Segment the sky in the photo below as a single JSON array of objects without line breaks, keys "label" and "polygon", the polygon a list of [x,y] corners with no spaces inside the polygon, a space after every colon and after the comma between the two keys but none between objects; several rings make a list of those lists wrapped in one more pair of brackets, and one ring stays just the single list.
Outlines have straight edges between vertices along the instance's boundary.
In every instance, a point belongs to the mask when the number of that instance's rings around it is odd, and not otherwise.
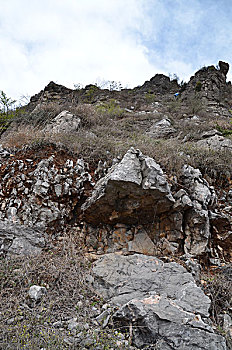
[{"label": "sky", "polygon": [[[121,82],[124,87],[132,87],[140,85],[151,78],[157,73],[162,73],[166,75],[175,74],[182,80],[187,81],[201,66],[216,65],[220,59],[232,64],[232,0],[105,0],[0,0],[0,90],[4,91],[9,97],[19,100],[22,96],[31,96],[39,92],[51,81],[73,88],[75,84],[87,85],[105,80]],[[232,75],[229,71],[228,80],[232,80]]]}]

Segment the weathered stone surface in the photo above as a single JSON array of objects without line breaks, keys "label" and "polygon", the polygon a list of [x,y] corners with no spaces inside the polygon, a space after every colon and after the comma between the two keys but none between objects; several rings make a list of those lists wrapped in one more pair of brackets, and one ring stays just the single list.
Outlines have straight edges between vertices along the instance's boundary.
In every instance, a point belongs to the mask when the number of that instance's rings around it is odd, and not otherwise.
[{"label": "weathered stone surface", "polygon": [[147,133],[152,137],[155,138],[166,138],[170,137],[174,135],[176,131],[176,129],[171,126],[171,123],[169,119],[168,118],[164,118],[158,122],[154,123],[154,125],[152,125]]},{"label": "weathered stone surface", "polygon": [[164,263],[156,258],[137,254],[129,256],[125,256],[114,254],[108,254],[99,259],[95,264],[93,268],[94,284],[95,289],[104,297],[108,299],[111,303],[119,305],[120,309],[113,315],[113,321],[133,331],[133,343],[140,348],[150,344],[157,347],[154,349],[184,350],[191,349],[195,350],[199,349],[208,350],[226,350],[226,346],[224,338],[213,333],[213,331],[206,321],[210,304],[210,300],[199,287],[197,287],[191,274],[186,271],[182,266],[175,263]]},{"label": "weathered stone surface", "polygon": [[137,88],[139,90],[137,91],[145,92],[149,91],[150,92],[155,92],[165,94],[163,93],[171,92],[175,92],[179,90],[179,86],[176,80],[171,80],[169,77],[162,74],[156,74],[155,76],[150,79],[150,81],[146,81],[142,86]]},{"label": "weathered stone surface", "polygon": [[197,141],[197,145],[203,147],[212,149],[216,150],[225,151],[232,151],[232,142],[231,140],[220,135],[216,134],[216,135],[206,138],[202,140]]},{"label": "weathered stone surface", "polygon": [[31,286],[28,293],[31,299],[32,299],[38,302],[38,301],[42,300],[41,299],[47,292],[46,288],[42,286],[32,285],[34,286]]},{"label": "weathered stone surface", "polygon": [[51,102],[58,102],[56,101],[63,102],[67,102],[68,98],[73,94],[73,90],[59,84],[55,84],[52,80],[44,89],[37,94],[31,97],[29,106],[30,105],[31,109],[33,109],[39,104],[41,105],[46,104],[46,105]]},{"label": "weathered stone surface", "polygon": [[184,249],[185,253],[189,253],[195,256],[199,255],[205,251],[207,247],[210,235],[210,226],[208,212],[207,210],[199,209],[197,207],[188,211],[185,215],[185,227],[184,231],[186,237],[184,243]]},{"label": "weathered stone surface", "polygon": [[135,235],[133,240],[128,242],[128,251],[131,252],[139,253],[147,255],[155,255],[155,247],[154,243],[148,235],[146,231],[145,231],[142,227],[136,235]]},{"label": "weathered stone surface", "polygon": [[38,229],[32,228],[17,224],[12,223],[8,221],[4,221],[0,220],[0,254],[7,255],[5,254],[26,255],[32,255],[39,254],[45,246],[45,242],[44,233]]},{"label": "weathered stone surface", "polygon": [[88,183],[91,188],[91,176],[88,170],[88,165],[81,159],[77,159],[75,162],[71,159],[64,160],[61,158],[57,163],[57,156],[53,155],[47,158],[34,161],[27,159],[20,160],[11,158],[0,164],[1,183],[0,184],[0,219],[3,220],[7,219],[14,223],[21,223],[26,226],[33,227],[40,227],[42,231],[49,229],[50,231],[62,230],[66,222],[69,218],[77,202],[80,198],[85,189],[84,186]]},{"label": "weathered stone surface", "polygon": [[200,171],[191,167],[186,165],[183,169],[183,173],[182,180],[184,185],[188,191],[193,207],[186,211],[184,215],[184,232],[186,237],[184,244],[184,249],[185,253],[189,253],[194,255],[198,255],[204,252],[207,248],[208,243],[210,234],[209,208],[213,208],[217,202],[217,197],[214,188],[209,186],[207,182],[202,176]]},{"label": "weathered stone surface", "polygon": [[104,256],[97,261],[93,267],[94,283],[94,288],[106,298],[119,305],[123,305],[132,299],[138,299],[154,294],[165,295],[169,298],[175,301],[177,305],[189,312],[195,312],[207,317],[210,304],[210,300],[196,284],[191,274],[186,271],[184,267],[175,263],[164,263],[160,260],[154,257],[138,254],[127,256],[120,255],[111,253]]},{"label": "weathered stone surface", "polygon": [[159,165],[151,158],[145,156],[138,150],[131,148],[125,155],[120,163],[112,167],[108,174],[97,183],[91,196],[84,204],[82,208],[85,220],[90,223],[97,224],[101,222],[113,224],[118,222],[131,224],[138,223],[151,222],[156,214],[167,212],[172,206],[175,201],[172,195],[167,181]]},{"label": "weathered stone surface", "polygon": [[66,111],[63,111],[57,116],[53,119],[51,123],[46,126],[46,130],[50,131],[54,133],[66,133],[73,132],[77,131],[80,127],[81,123],[81,119],[68,111],[64,110]]},{"label": "weathered stone surface", "polygon": [[188,189],[188,192],[190,197],[192,201],[198,201],[202,206],[205,210],[208,207],[213,207],[216,205],[217,201],[217,197],[214,188],[209,186],[208,182],[203,178],[201,173],[199,169],[195,169],[188,165],[184,165],[182,173],[183,173],[182,178],[183,185]]},{"label": "weathered stone surface", "polygon": [[232,260],[232,219],[231,215],[223,213],[216,213],[210,212],[210,221],[212,228],[212,238],[210,244],[210,245],[212,249],[213,256],[217,258],[221,258],[230,261]]},{"label": "weathered stone surface", "polygon": [[121,309],[114,314],[113,318],[115,322],[119,322],[127,326],[132,325],[133,341],[137,347],[142,348],[146,345],[151,344],[155,346],[155,349],[170,350],[196,350],[200,349],[205,350],[226,350],[226,344],[225,339],[221,336],[214,334],[210,326],[203,322],[200,316],[186,311],[178,306],[175,302],[163,296],[157,295],[153,295],[140,299],[133,299],[121,307]]},{"label": "weathered stone surface", "polygon": [[182,98],[188,100],[189,102],[194,100],[201,107],[207,107],[207,110],[214,114],[224,115],[229,116],[228,108],[225,102],[225,106],[223,106],[222,101],[222,96],[224,96],[224,101],[228,93],[228,86],[226,82],[226,75],[229,69],[229,65],[223,62],[219,62],[219,70],[213,66],[204,67],[197,71],[194,76],[191,77],[189,82],[186,85],[182,94]]},{"label": "weathered stone surface", "polygon": [[229,70],[229,64],[225,62],[221,61],[219,61],[219,67],[221,72],[226,76]]}]

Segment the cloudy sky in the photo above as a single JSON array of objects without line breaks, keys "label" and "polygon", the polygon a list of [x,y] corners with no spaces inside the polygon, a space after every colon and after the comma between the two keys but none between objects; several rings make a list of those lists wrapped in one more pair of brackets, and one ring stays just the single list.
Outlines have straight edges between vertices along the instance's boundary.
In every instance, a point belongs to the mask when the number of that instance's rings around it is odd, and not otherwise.
[{"label": "cloudy sky", "polygon": [[[177,74],[181,80],[188,80],[193,73],[204,65],[218,64],[219,59],[231,63],[232,53],[232,5],[231,0],[101,0],[0,0],[0,87],[7,95],[17,99],[23,95],[33,95],[45,87],[51,80],[71,88],[79,83],[84,85],[105,79],[119,81],[125,86],[133,87],[141,84],[157,73],[172,74]],[[231,72],[228,77],[231,81]]]}]

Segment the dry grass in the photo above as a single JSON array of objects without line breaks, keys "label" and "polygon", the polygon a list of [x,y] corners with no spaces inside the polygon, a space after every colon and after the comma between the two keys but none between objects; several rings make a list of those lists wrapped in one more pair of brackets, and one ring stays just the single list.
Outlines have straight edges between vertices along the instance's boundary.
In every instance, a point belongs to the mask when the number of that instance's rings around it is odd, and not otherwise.
[{"label": "dry grass", "polygon": [[[11,148],[19,148],[26,145],[34,146],[38,145],[42,147],[43,144],[51,143],[60,147],[62,145],[73,152],[80,157],[84,157],[89,163],[95,163],[100,159],[106,160],[110,163],[115,156],[122,156],[132,146],[139,149],[145,154],[155,159],[164,169],[168,174],[173,175],[180,176],[183,164],[188,163],[194,167],[200,168],[203,173],[213,178],[224,177],[230,177],[232,169],[231,162],[231,152],[220,152],[197,147],[194,141],[198,140],[203,132],[215,128],[217,125],[226,129],[232,126],[230,122],[222,119],[213,120],[209,117],[201,118],[197,126],[194,121],[181,119],[180,115],[175,117],[169,114],[168,115],[171,120],[174,127],[179,131],[178,138],[172,138],[167,140],[151,138],[146,132],[154,121],[163,117],[162,113],[158,115],[153,113],[140,115],[136,113],[125,114],[123,118],[112,118],[111,113],[107,114],[107,112],[102,113],[96,106],[90,104],[56,105],[53,104],[43,107],[43,118],[49,113],[48,121],[62,110],[66,109],[81,118],[82,126],[79,131],[71,133],[52,133],[44,130],[40,127],[31,125],[30,121],[30,117],[25,119],[27,123],[9,131],[4,134],[1,139],[3,146]],[[180,107],[180,99],[172,102]],[[181,142],[186,135],[188,142]],[[39,112],[40,117],[36,119],[41,121]]]},{"label": "dry grass", "polygon": [[217,268],[214,272],[213,270],[205,271],[202,275],[202,283],[204,290],[205,294],[209,296],[211,300],[211,305],[210,312],[213,322],[222,328],[223,324],[221,323],[223,322],[222,317],[224,313],[231,314],[232,308],[232,287],[231,289],[232,284],[231,265],[229,265],[222,268]]},{"label": "dry grass", "polygon": [[[103,300],[97,296],[86,281],[86,277],[89,273],[90,263],[85,257],[78,236],[78,232],[73,229],[71,233],[60,238],[55,247],[36,257],[1,259],[0,274],[0,349],[7,349],[14,350],[18,349],[37,350],[44,348],[48,350],[67,349],[84,349],[81,340],[88,338],[94,339],[93,345],[87,347],[91,349],[109,349],[112,345],[117,349],[116,343],[115,330],[110,328],[103,330],[93,322],[95,317],[93,307],[100,310]],[[46,296],[38,303],[33,302],[28,296],[29,287],[33,284],[43,286],[48,290]],[[74,318],[75,316],[79,325],[77,331],[80,335],[80,340],[74,344],[67,343],[77,335],[67,328],[67,320]]]}]

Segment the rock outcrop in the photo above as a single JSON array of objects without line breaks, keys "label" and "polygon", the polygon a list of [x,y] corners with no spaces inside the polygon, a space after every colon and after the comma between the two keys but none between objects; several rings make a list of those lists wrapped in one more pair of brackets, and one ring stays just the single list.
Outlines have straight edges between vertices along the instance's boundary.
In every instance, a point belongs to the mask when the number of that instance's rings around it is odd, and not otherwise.
[{"label": "rock outcrop", "polygon": [[171,80],[169,77],[162,74],[156,74],[155,76],[150,79],[150,81],[146,81],[141,87],[135,88],[137,89],[141,92],[153,92],[163,94],[172,92],[174,93],[179,90],[179,86],[177,80]]},{"label": "rock outcrop", "polygon": [[225,340],[220,336],[214,333],[208,321],[210,300],[196,284],[191,274],[186,271],[182,266],[175,263],[164,263],[156,258],[143,255],[139,255],[123,256],[115,254],[109,254],[99,259],[93,266],[94,287],[99,293],[111,303],[118,306],[119,310],[113,315],[114,322],[124,326],[132,331],[133,341],[137,347],[142,348],[146,345],[152,345],[159,349],[178,350],[192,349],[217,350],[226,350]]},{"label": "rock outcrop", "polygon": [[194,100],[199,102],[206,110],[214,115],[223,115],[229,117],[231,113],[227,112],[230,107],[227,100],[231,93],[231,86],[226,81],[226,76],[229,69],[229,64],[221,61],[219,61],[218,67],[213,66],[204,67],[197,71],[194,76],[191,77],[189,82],[184,86],[183,91],[181,95],[182,99],[188,101]]},{"label": "rock outcrop", "polygon": [[210,233],[210,226],[209,209],[214,208],[217,202],[217,197],[213,187],[210,187],[206,180],[202,176],[199,170],[195,169],[190,166],[185,166],[183,169],[183,174],[182,178],[183,184],[188,190],[189,195],[193,206],[185,212],[184,225],[185,240],[184,247],[185,252],[195,255],[199,255],[205,251],[208,244]]},{"label": "rock outcrop", "polygon": [[[121,161],[110,168],[105,176],[106,168],[98,167],[94,173],[89,168],[88,164],[80,159],[65,158],[58,162],[55,155],[42,159],[31,159],[24,156],[16,160],[14,155],[8,155],[1,164],[0,169],[2,180],[0,187],[0,196],[1,200],[0,215],[0,220],[7,220],[11,223],[40,229],[44,232],[52,234],[52,237],[58,236],[70,221],[80,223],[79,230],[87,250],[100,253],[120,251],[160,256],[164,255],[189,254],[197,256],[210,251],[216,257],[219,253],[215,251],[229,242],[228,230],[231,224],[229,221],[225,234],[221,235],[221,241],[216,246],[211,244],[210,239],[212,233],[217,231],[220,220],[215,220],[215,216],[222,218],[219,213],[215,214],[214,209],[217,204],[217,197],[214,190],[202,176],[199,170],[186,165],[183,169],[181,179],[183,189],[173,191],[167,177],[154,159],[143,155],[140,151],[131,148],[125,155]],[[98,177],[101,172],[103,177],[95,184],[92,177]]]},{"label": "rock outcrop", "polygon": [[82,206],[84,220],[93,224],[103,223],[108,224],[123,223],[127,224],[144,223],[148,223],[153,221],[155,216],[169,211],[174,203],[174,199],[171,193],[170,188],[161,168],[152,158],[144,156],[140,151],[132,148],[125,155],[120,163],[112,167],[108,174],[97,183],[90,198]]},{"label": "rock outcrop", "polygon": [[132,148],[126,154],[120,163],[115,165],[109,170],[108,174],[97,182],[91,195],[82,206],[83,217],[86,222],[94,226],[105,225],[99,229],[87,227],[86,234],[96,237],[88,241],[87,245],[91,247],[98,247],[107,252],[123,249],[130,252],[144,253],[152,255],[173,254],[183,252],[197,256],[207,251],[211,232],[210,221],[211,213],[217,204],[217,197],[215,191],[202,176],[199,170],[186,165],[183,169],[181,179],[184,188],[173,194],[171,188],[159,165],[152,159],[143,155],[140,151],[136,151]]},{"label": "rock outcrop", "polygon": [[71,100],[73,94],[73,90],[66,87],[62,85],[55,83],[52,80],[46,87],[37,94],[31,97],[29,105],[30,109],[34,109],[38,104],[42,105],[47,103],[56,102],[56,103],[67,102],[67,100]]},{"label": "rock outcrop", "polygon": [[46,126],[46,130],[51,132],[54,133],[68,133],[77,131],[80,127],[81,123],[81,118],[77,116],[74,115],[68,111],[63,111],[53,119],[51,123],[50,123]]},{"label": "rock outcrop", "polygon": [[224,137],[218,133],[214,133],[216,134],[208,137],[204,137],[204,139],[200,140],[197,142],[197,146],[208,148],[213,150],[226,151],[232,151],[232,141],[229,139]]},{"label": "rock outcrop", "polygon": [[91,187],[91,176],[88,170],[87,164],[81,159],[74,161],[66,156],[64,160],[59,160],[53,155],[47,158],[39,159],[31,159],[21,155],[20,160],[13,157],[0,164],[0,173],[1,177],[0,192],[1,205],[0,208],[0,220],[6,219],[13,223],[22,224],[29,227],[39,227],[43,230],[49,232],[60,232],[69,219],[72,218],[72,212],[80,199],[85,189],[85,185]]},{"label": "rock outcrop", "polygon": [[152,137],[157,138],[167,138],[172,137],[175,135],[176,131],[176,129],[172,127],[171,122],[168,118],[164,118],[158,122],[156,122],[152,125],[147,133]]}]

